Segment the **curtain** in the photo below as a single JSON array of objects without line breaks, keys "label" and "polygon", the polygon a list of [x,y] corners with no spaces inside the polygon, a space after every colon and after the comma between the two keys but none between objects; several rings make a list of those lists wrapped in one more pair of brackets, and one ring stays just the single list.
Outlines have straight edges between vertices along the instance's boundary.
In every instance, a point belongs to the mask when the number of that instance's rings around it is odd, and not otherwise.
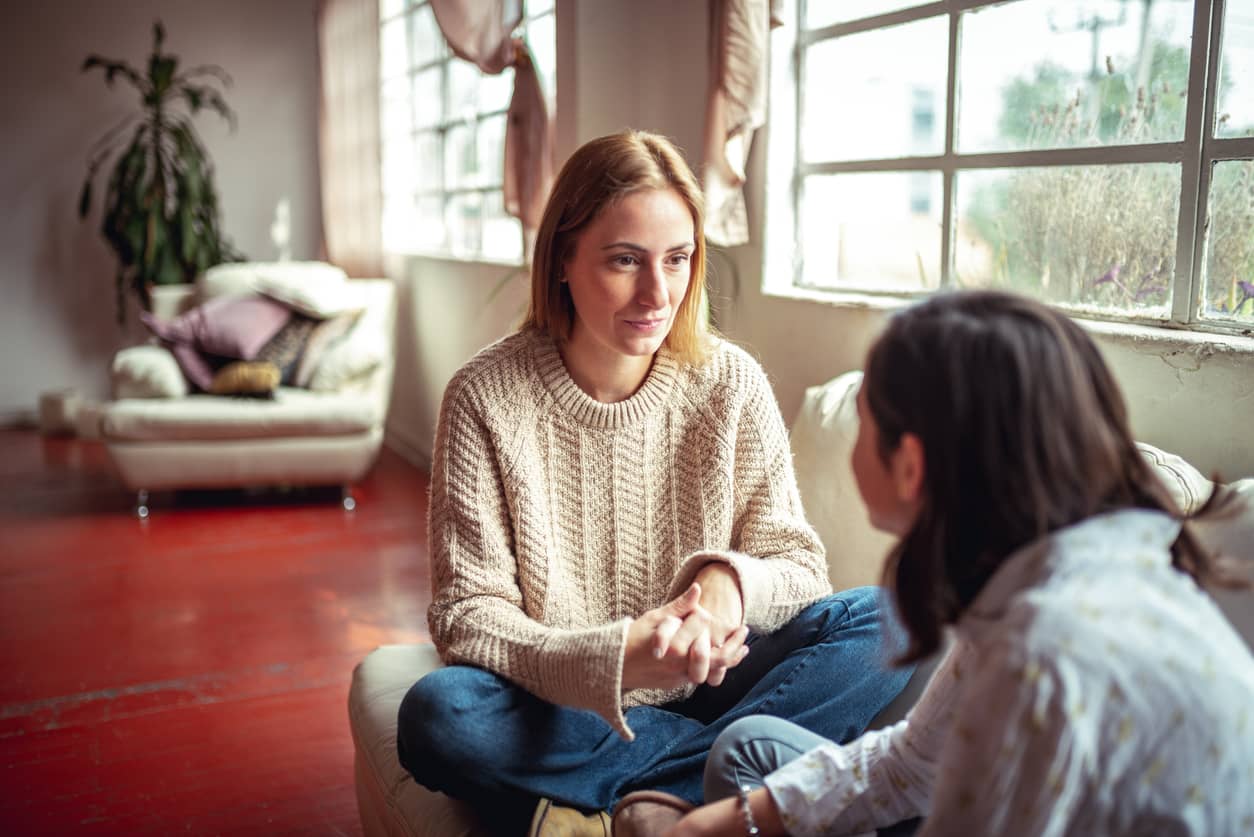
[{"label": "curtain", "polygon": [[780,25],[782,0],[711,0],[710,82],[705,131],[705,168],[703,181],[706,203],[706,237],[716,245],[729,246],[747,243],[749,239],[748,221],[743,191],[746,167],[754,134],[765,121],[766,111],[769,31],[772,26]]},{"label": "curtain", "polygon": [[514,67],[514,89],[508,110],[505,140],[503,198],[506,211],[522,221],[528,262],[534,231],[538,228],[553,177],[553,129],[543,91],[525,42],[511,35],[523,17],[521,0],[432,0],[431,5],[440,29],[454,54],[474,64],[485,74],[498,74],[508,67]]},{"label": "curtain", "polygon": [[379,93],[379,33],[378,0],[320,0],[318,14],[320,86],[319,119],[319,145],[324,257],[353,276],[381,276],[383,271]]}]

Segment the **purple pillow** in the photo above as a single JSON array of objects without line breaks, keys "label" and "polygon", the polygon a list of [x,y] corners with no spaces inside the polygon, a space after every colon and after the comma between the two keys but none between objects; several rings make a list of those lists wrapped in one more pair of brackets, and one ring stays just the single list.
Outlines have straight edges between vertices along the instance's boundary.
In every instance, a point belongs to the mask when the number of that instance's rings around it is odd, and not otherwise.
[{"label": "purple pillow", "polygon": [[171,321],[163,322],[147,312],[140,312],[140,319],[156,336],[169,345],[186,377],[201,390],[209,390],[214,370],[206,354],[236,360],[252,361],[261,349],[289,320],[292,311],[286,306],[262,295],[248,295],[216,298],[188,311]]}]

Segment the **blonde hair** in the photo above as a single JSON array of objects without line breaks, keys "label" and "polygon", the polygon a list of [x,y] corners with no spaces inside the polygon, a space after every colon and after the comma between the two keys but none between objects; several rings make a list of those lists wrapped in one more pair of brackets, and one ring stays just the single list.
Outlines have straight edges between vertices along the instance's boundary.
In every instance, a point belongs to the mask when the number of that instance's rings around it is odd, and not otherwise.
[{"label": "blonde hair", "polygon": [[562,344],[569,338],[574,320],[574,304],[567,285],[560,281],[565,263],[573,254],[578,237],[608,206],[632,193],[648,189],[674,190],[689,208],[694,226],[694,249],[690,260],[691,273],[687,290],[664,344],[681,363],[700,364],[708,354],[710,332],[705,319],[706,245],[704,235],[704,199],[696,178],[676,147],[666,137],[642,131],[629,130],[591,140],[579,148],[562,167],[550,195],[538,230],[532,263],[530,304],[522,325],[537,328]]}]

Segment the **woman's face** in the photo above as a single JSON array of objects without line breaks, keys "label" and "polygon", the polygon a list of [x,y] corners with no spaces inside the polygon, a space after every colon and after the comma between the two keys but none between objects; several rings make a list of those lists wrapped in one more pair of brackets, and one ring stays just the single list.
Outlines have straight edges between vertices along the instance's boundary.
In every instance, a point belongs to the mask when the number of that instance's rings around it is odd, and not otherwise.
[{"label": "woman's face", "polygon": [[911,457],[922,458],[914,437],[903,437],[902,442],[892,454],[887,464],[879,456],[879,430],[866,403],[865,388],[860,386],[856,401],[859,420],[859,430],[851,456],[851,464],[860,494],[867,508],[869,520],[875,528],[900,536],[909,531],[917,514],[917,495],[919,483],[917,477],[912,479],[908,468],[922,468],[922,461],[910,462]]},{"label": "woman's face", "polygon": [[649,189],[633,192],[607,207],[579,234],[574,252],[564,265],[564,277],[574,302],[575,316],[567,350],[582,353],[590,359],[614,360],[614,356],[651,357],[666,340],[691,278],[691,257],[695,248],[694,225],[688,206],[674,189]]}]

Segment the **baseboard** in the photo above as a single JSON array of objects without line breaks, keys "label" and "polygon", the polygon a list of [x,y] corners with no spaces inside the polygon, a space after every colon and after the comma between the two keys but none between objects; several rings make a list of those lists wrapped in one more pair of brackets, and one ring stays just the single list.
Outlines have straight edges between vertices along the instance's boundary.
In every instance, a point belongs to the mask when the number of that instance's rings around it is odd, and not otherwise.
[{"label": "baseboard", "polygon": [[410,463],[424,470],[430,470],[431,460],[430,440],[419,440],[406,428],[389,423],[385,426],[384,445]]}]

